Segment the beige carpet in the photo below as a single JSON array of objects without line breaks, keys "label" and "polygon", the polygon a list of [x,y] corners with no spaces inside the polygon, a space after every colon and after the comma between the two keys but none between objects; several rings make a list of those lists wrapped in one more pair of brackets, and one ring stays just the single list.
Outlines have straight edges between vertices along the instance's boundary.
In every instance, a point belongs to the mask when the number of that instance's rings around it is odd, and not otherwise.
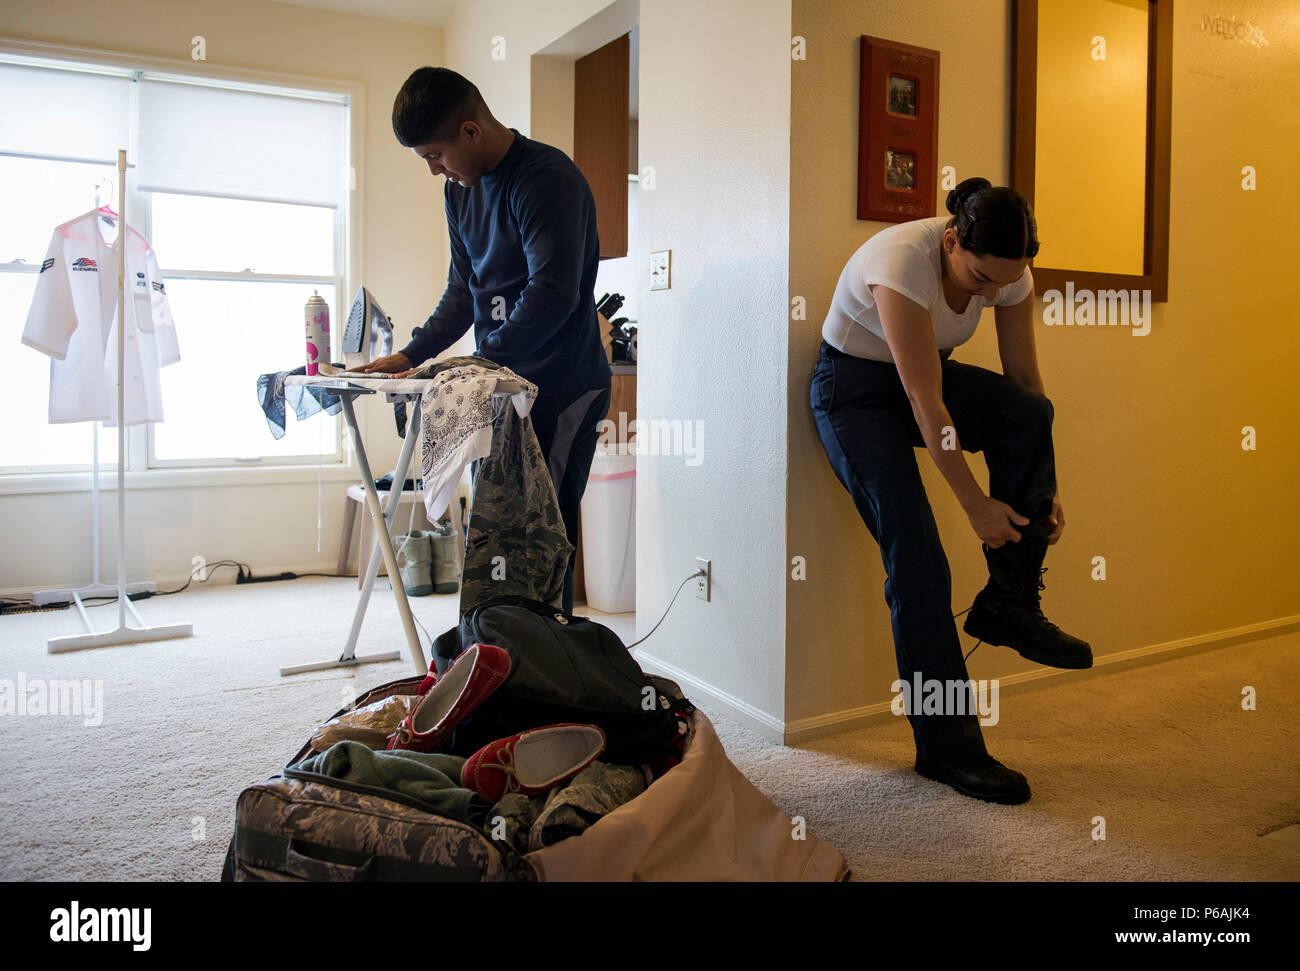
[{"label": "beige carpet", "polygon": [[[1295,713],[1300,707],[1296,634],[1001,698],[1001,724],[986,732],[992,754],[1028,775],[1035,797],[1022,807],[977,803],[914,774],[911,733],[901,719],[792,748],[771,744],[703,703],[734,763],[789,816],[803,816],[810,830],[846,854],[857,880],[1294,880],[1300,877],[1297,842],[1259,835],[1300,820],[1300,758]],[[215,586],[139,603],[147,624],[192,620],[197,634],[188,639],[48,656],[45,639],[82,630],[75,612],[0,616],[0,679],[87,679],[103,683],[103,724],[86,726],[82,715],[0,715],[0,880],[210,880],[218,877],[239,789],[276,771],[321,720],[358,691],[411,672],[410,660],[281,679],[279,666],[333,658],[342,647],[356,598],[355,580],[320,578],[244,587]],[[395,608],[381,578],[358,652],[376,652],[403,643]],[[416,614],[434,636],[452,625],[455,596],[416,599]],[[1259,711],[1242,712],[1238,700],[1245,683],[1258,689]],[[101,630],[116,622],[115,605],[90,610]],[[630,617],[609,618],[592,613],[631,640]],[[1092,839],[1095,816],[1105,817],[1106,841]]]}]

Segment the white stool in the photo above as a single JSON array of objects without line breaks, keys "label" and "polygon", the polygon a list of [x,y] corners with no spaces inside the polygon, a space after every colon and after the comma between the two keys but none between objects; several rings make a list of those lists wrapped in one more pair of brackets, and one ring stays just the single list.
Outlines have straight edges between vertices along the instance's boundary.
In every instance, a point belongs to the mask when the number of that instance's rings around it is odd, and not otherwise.
[{"label": "white stool", "polygon": [[[354,572],[350,563],[351,544],[358,511],[365,502],[364,489],[360,483],[348,487],[345,501],[337,573],[341,576],[357,574],[359,589],[363,583],[359,565],[368,564],[374,540],[373,533],[374,526],[369,516],[362,516],[358,550],[358,567]],[[406,532],[410,530],[428,530],[433,528],[426,518],[422,490],[402,490],[392,521],[393,534]],[[458,535],[462,535],[458,493],[449,505],[445,515]],[[379,575],[387,575],[386,565],[380,560]],[[388,492],[380,490],[379,495],[382,504],[387,501]],[[415,506],[413,519],[411,505]]]}]

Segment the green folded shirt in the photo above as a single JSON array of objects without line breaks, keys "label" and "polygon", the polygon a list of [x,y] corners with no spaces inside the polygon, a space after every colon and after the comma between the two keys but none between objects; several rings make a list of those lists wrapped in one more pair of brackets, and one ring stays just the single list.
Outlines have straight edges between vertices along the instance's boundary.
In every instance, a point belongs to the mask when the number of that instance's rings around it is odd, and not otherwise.
[{"label": "green folded shirt", "polygon": [[442,753],[421,753],[404,750],[372,750],[359,741],[345,740],[337,743],[324,752],[291,767],[349,782],[392,790],[430,804],[440,815],[481,826],[488,807],[473,791],[461,786],[460,774],[466,759]]}]

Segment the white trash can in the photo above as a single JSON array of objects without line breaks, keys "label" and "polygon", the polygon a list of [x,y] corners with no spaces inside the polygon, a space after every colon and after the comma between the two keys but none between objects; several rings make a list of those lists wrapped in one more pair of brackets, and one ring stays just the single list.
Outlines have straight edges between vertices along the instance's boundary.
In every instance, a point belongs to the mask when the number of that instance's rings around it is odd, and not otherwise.
[{"label": "white trash can", "polygon": [[635,453],[624,455],[597,447],[580,508],[587,606],[604,613],[635,612]]}]

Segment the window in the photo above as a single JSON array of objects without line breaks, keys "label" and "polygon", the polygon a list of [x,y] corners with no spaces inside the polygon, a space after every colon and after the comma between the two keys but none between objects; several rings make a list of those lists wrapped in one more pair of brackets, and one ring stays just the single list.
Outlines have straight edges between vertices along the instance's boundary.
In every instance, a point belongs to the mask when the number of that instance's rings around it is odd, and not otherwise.
[{"label": "window", "polygon": [[[116,150],[128,149],[127,221],[151,240],[164,273],[182,361],[161,369],[165,422],[128,428],[128,469],[307,464],[342,461],[338,419],[322,415],[300,424],[290,415],[282,439],[272,437],[256,396],[257,375],[298,366],[304,359],[303,306],[314,291],[328,301],[333,322],[340,319],[346,249],[350,112],[346,95],[225,82],[114,65],[72,64],[0,53],[0,93],[7,110],[0,136],[0,338],[15,364],[0,389],[8,429],[0,439],[0,473],[54,472],[89,468],[94,430],[90,423],[48,425],[49,359],[19,342],[52,228],[117,198]],[[111,467],[116,461],[116,429],[99,430],[101,466]]]},{"label": "window", "polygon": [[[161,371],[167,420],[153,428],[152,465],[208,463],[216,456],[237,459],[298,456],[317,452],[321,428],[334,420],[326,416],[301,423],[289,416],[284,439],[273,439],[255,395],[256,375],[297,363],[304,355],[304,304],[317,291],[334,309],[337,289],[333,282],[332,211],[323,208],[159,193],[153,199],[154,246],[166,264],[167,289],[182,351],[182,361]],[[304,283],[286,277],[320,277]],[[204,389],[201,395],[186,393],[196,387]],[[278,271],[287,279],[267,279]]]}]

